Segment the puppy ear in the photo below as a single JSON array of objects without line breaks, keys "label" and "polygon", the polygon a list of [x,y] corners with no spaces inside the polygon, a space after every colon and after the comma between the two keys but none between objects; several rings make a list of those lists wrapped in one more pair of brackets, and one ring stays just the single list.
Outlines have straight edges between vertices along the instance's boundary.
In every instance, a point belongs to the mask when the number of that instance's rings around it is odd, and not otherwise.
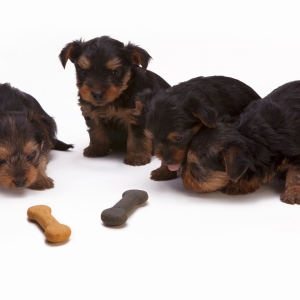
[{"label": "puppy ear", "polygon": [[202,123],[206,126],[210,128],[215,128],[216,126],[216,114],[214,110],[208,107],[202,107],[197,110],[192,112],[195,117],[199,118]]},{"label": "puppy ear", "polygon": [[225,166],[226,172],[230,179],[235,182],[239,180],[239,179],[247,170],[250,166],[252,162],[252,158],[239,147],[237,146],[231,146],[230,148],[225,151],[223,155],[225,163]]},{"label": "puppy ear", "polygon": [[53,144],[53,139],[55,138],[57,127],[56,129],[56,124],[53,118],[47,116],[39,115],[35,113],[30,113],[29,116],[30,121],[33,126],[34,130],[34,136],[36,140],[39,144],[44,145],[44,143],[46,143],[45,145]]},{"label": "puppy ear", "polygon": [[193,93],[187,97],[191,98],[187,101],[188,105],[187,107],[195,117],[199,119],[204,125],[210,128],[214,128],[216,127],[217,115],[216,111],[206,103],[206,102],[199,94],[198,96]]},{"label": "puppy ear", "polygon": [[62,50],[59,56],[61,62],[64,67],[64,69],[69,58],[70,60],[73,64],[78,57],[79,57],[82,52],[83,43],[80,39],[79,41],[75,41],[66,45]]},{"label": "puppy ear", "polygon": [[142,66],[142,69],[146,72],[147,67],[149,62],[152,58],[148,53],[148,52],[141,48],[131,43],[127,43],[129,44],[125,47],[131,52],[132,60],[133,64]]}]

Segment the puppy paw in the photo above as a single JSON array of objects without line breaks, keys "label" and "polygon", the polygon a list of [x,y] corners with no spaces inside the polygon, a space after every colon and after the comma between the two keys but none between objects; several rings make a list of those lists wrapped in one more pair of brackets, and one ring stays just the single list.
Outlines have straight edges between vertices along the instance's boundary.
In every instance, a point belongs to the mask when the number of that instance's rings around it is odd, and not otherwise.
[{"label": "puppy paw", "polygon": [[124,163],[128,165],[136,166],[140,166],[145,165],[149,163],[150,163],[151,159],[152,158],[146,155],[142,155],[134,153],[135,154],[132,153],[128,154],[127,154],[124,160]]},{"label": "puppy paw", "polygon": [[109,149],[105,148],[98,147],[92,146],[88,146],[88,147],[84,149],[83,154],[86,157],[103,157],[108,155],[109,153]]},{"label": "puppy paw", "polygon": [[178,171],[171,171],[167,168],[163,167],[161,167],[157,169],[152,171],[151,174],[150,179],[154,180],[155,181],[163,181],[172,180],[178,177],[177,172]]},{"label": "puppy paw", "polygon": [[280,196],[280,200],[285,203],[288,204],[300,204],[300,187],[298,186],[294,186],[287,188]]},{"label": "puppy paw", "polygon": [[53,179],[49,177],[45,177],[41,178],[38,178],[36,182],[35,182],[27,188],[34,190],[43,190],[50,189],[54,187]]}]

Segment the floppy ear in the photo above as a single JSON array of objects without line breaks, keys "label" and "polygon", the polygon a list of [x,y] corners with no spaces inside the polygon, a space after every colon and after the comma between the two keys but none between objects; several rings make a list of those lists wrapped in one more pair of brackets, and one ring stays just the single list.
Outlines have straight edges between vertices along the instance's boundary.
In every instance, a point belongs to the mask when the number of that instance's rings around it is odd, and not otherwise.
[{"label": "floppy ear", "polygon": [[43,146],[45,142],[47,146],[48,144],[52,145],[53,143],[53,139],[55,138],[57,127],[56,129],[56,124],[53,118],[52,117],[48,117],[34,113],[30,113],[29,116],[30,121],[33,126],[34,130],[34,135],[37,142]]},{"label": "floppy ear", "polygon": [[226,172],[230,179],[234,181],[234,182],[238,181],[241,176],[245,173],[250,166],[252,162],[252,161],[251,157],[240,148],[237,146],[231,146],[230,148],[225,151],[223,155],[224,155],[225,166]]},{"label": "floppy ear", "polygon": [[83,42],[80,39],[79,41],[75,41],[66,45],[62,50],[59,56],[61,62],[64,67],[64,69],[69,58],[72,63],[76,62],[75,61],[80,55],[82,51]]},{"label": "floppy ear", "polygon": [[146,72],[147,67],[149,62],[152,58],[148,53],[148,52],[141,48],[131,43],[128,43],[128,45],[126,47],[131,53],[133,64],[142,66],[142,69]]},{"label": "floppy ear", "polygon": [[215,128],[216,126],[217,114],[214,108],[210,107],[206,102],[206,101],[202,99],[201,95],[198,96],[193,93],[190,97],[191,97],[189,101],[188,100],[189,109],[195,117],[199,119],[204,125],[210,128]]}]

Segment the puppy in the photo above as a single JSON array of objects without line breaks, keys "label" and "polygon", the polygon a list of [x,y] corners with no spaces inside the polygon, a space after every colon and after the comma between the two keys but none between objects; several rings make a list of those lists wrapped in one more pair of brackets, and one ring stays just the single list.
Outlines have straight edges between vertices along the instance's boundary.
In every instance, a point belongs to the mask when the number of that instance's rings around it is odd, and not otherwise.
[{"label": "puppy", "polygon": [[262,183],[269,182],[277,176],[286,180],[286,189],[281,195],[281,200],[286,203],[293,204],[300,204],[300,141],[299,137],[300,127],[300,81],[293,81],[278,88],[261,100],[251,103],[235,122],[217,122],[216,129],[205,128],[195,136],[190,145],[187,156],[187,161],[183,166],[182,176],[184,188],[201,193],[220,190],[228,195],[239,195],[251,193],[257,190]]},{"label": "puppy", "polygon": [[12,87],[8,83],[0,84],[0,186],[10,189],[23,189],[27,188],[35,190],[43,190],[53,188],[53,180],[46,175],[45,171],[48,161],[48,156],[51,149],[60,150],[64,151],[74,146],[62,142],[56,138],[56,125],[54,120],[45,112],[37,101],[32,96]]},{"label": "puppy", "polygon": [[144,133],[145,120],[142,106],[139,101],[135,101],[136,95],[145,89],[149,89],[153,91],[169,87],[168,83],[155,73],[146,70],[151,57],[145,50],[131,43],[125,45],[121,42],[107,36],[103,36],[86,42],[79,40],[74,41],[66,45],[62,50],[59,57],[64,68],[68,60],[75,64],[79,100],[79,104],[88,129],[90,140],[89,146],[84,149],[84,157],[100,157],[108,155],[111,149],[126,149],[125,164],[137,166],[149,163],[153,152],[152,143]]},{"label": "puppy", "polygon": [[159,181],[176,178],[179,169],[186,156],[187,148],[193,136],[203,127],[214,128],[216,124],[217,117],[227,114],[231,116],[238,116],[249,103],[260,98],[258,94],[251,88],[247,85],[240,81],[232,78],[221,76],[214,76],[210,77],[197,77],[169,88],[163,91],[156,93],[151,101],[148,101],[149,93],[145,95],[146,102],[148,102],[148,107],[146,115],[146,134],[154,140],[154,153],[162,162],[161,167],[151,172],[151,179]]}]

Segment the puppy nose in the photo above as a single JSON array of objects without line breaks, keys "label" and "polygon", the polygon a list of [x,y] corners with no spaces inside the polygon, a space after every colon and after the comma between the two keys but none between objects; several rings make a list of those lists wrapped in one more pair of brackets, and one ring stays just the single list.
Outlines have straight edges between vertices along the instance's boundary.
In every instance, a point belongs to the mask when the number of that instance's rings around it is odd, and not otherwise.
[{"label": "puppy nose", "polygon": [[100,100],[101,99],[103,94],[102,91],[92,91],[91,93],[92,95],[95,100]]},{"label": "puppy nose", "polygon": [[14,181],[12,182],[14,183],[16,187],[23,187],[26,183],[26,179],[22,180]]},{"label": "puppy nose", "polygon": [[172,157],[163,157],[163,163],[167,165],[169,165],[173,164],[173,160]]}]

